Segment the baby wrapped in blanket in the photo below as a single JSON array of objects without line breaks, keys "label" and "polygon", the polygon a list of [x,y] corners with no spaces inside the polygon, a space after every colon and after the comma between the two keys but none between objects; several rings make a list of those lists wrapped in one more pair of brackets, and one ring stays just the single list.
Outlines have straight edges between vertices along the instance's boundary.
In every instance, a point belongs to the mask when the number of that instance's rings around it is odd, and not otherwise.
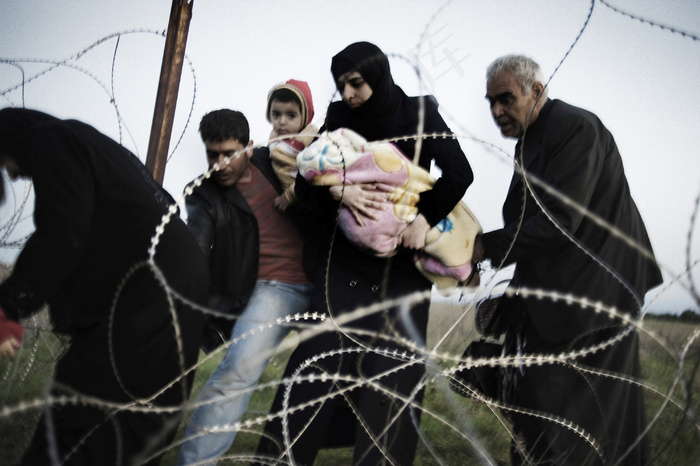
[{"label": "baby wrapped in blanket", "polygon": [[[334,131],[322,133],[318,139],[299,154],[297,161],[300,174],[313,185],[327,186],[362,183],[374,183],[386,185],[387,192],[387,207],[379,212],[376,220],[367,219],[361,227],[344,205],[339,213],[339,226],[349,240],[359,248],[381,257],[390,256],[396,251],[400,234],[418,213],[416,205],[420,198],[420,193],[429,190],[436,181],[424,168],[415,165],[395,146],[388,142],[370,142],[348,128],[340,128]],[[482,232],[481,226],[462,200],[446,217],[428,231],[424,250],[415,256],[416,267],[441,290],[448,290],[465,281],[474,273],[474,265],[471,260],[476,236]]]}]

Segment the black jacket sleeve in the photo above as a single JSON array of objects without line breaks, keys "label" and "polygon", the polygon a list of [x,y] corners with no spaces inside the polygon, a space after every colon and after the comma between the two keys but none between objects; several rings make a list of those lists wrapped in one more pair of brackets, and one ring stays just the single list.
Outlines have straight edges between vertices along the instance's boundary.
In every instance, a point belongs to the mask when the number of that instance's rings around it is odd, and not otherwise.
[{"label": "black jacket sleeve", "polygon": [[207,196],[203,195],[204,188],[200,185],[199,189],[195,189],[192,194],[186,196],[187,225],[207,259],[208,262],[215,237],[215,233],[214,206],[207,200]]},{"label": "black jacket sleeve", "polygon": [[[548,128],[543,139],[543,146],[532,149],[538,152],[530,173],[526,167],[525,184],[514,190],[506,201],[513,210],[518,210],[518,203],[522,204],[523,189],[535,192],[536,198],[529,193],[527,199],[532,215],[526,213],[521,225],[517,218],[506,219],[505,228],[484,234],[483,239],[485,257],[498,264],[504,261],[504,265],[516,262],[529,260],[551,252],[571,242],[563,232],[575,235],[584,218],[603,168],[607,150],[601,143],[608,139],[600,133],[606,129],[589,119],[565,114],[557,118],[556,128]],[[539,138],[538,134],[531,134],[532,138]]]},{"label": "black jacket sleeve", "polygon": [[425,98],[426,116],[424,128],[424,133],[436,133],[443,134],[447,136],[423,139],[421,153],[421,165],[428,170],[433,159],[442,172],[432,189],[421,194],[417,207],[426,218],[431,226],[435,225],[448,215],[462,198],[473,181],[473,173],[465,155],[458,142],[438,111],[437,102],[431,98]]}]

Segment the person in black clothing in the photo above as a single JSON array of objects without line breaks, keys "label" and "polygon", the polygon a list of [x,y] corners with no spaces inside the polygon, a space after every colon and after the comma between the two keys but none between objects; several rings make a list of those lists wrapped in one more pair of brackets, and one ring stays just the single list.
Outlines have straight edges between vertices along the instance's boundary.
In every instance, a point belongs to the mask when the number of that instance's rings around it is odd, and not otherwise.
[{"label": "person in black clothing", "polygon": [[513,462],[517,464],[646,464],[650,463],[642,389],[635,380],[639,377],[639,339],[634,327],[627,320],[639,317],[645,294],[663,281],[644,223],[632,197],[619,151],[611,133],[594,113],[548,97],[544,77],[539,65],[527,56],[513,55],[496,59],[487,70],[486,95],[494,120],[505,137],[518,139],[515,151],[515,170],[503,208],[504,227],[482,235],[482,256],[496,267],[516,263],[512,287],[558,293],[559,299],[530,295],[521,300],[508,300],[504,311],[513,313],[505,344],[513,355],[568,355],[564,360],[506,369],[505,401],[518,409],[507,410],[514,422]]},{"label": "person in black clothing", "polygon": [[[53,330],[70,338],[70,345],[57,362],[51,395],[54,400],[48,403],[22,462],[27,465],[58,463],[84,465],[158,464],[162,448],[171,441],[179,425],[181,406],[189,396],[192,377],[181,375],[196,363],[202,331],[203,316],[184,302],[202,304],[207,296],[208,273],[202,252],[184,223],[173,214],[155,242],[153,238],[175,201],[156,183],[136,156],[92,127],[77,120],[62,120],[38,111],[6,108],[0,111],[0,161],[11,177],[31,177],[35,191],[34,231],[18,257],[11,276],[0,285],[0,305],[10,322],[17,322],[48,304]],[[76,397],[67,403],[55,399],[60,396]]]},{"label": "person in black clothing", "polygon": [[[290,359],[284,376],[326,373],[355,377],[358,383],[317,381],[279,387],[271,412],[278,416],[285,406],[287,394],[289,409],[311,401],[315,404],[284,416],[285,430],[279,417],[268,422],[258,449],[258,456],[277,459],[293,458],[297,465],[312,465],[321,445],[355,444],[353,465],[394,464],[407,465],[412,463],[417,443],[425,371],[418,351],[401,340],[408,340],[420,348],[425,346],[429,301],[427,296],[418,302],[407,303],[408,312],[403,312],[400,306],[389,306],[384,310],[353,321],[338,331],[323,333],[301,343]],[[415,267],[412,253],[424,247],[426,232],[449,213],[461,199],[473,178],[467,159],[455,138],[416,139],[420,122],[424,133],[451,133],[438,111],[437,102],[431,96],[409,97],[393,81],[387,56],[375,45],[364,42],[349,45],[332,59],[331,71],[343,100],[329,104],[324,130],[331,131],[341,127],[350,128],[370,141],[408,136],[408,140],[398,140],[394,143],[411,160],[416,156],[420,166],[429,170],[432,160],[443,171],[432,190],[421,193],[417,218],[403,231],[401,246],[393,257],[377,257],[361,252],[338,229],[334,241],[328,240],[330,258],[327,282],[325,268],[317,276],[309,310],[327,313],[334,319],[358,308],[422,291],[429,295],[431,284]],[[374,216],[386,194],[374,183],[327,187],[312,186],[302,177],[297,177],[295,191],[298,199],[332,227],[340,203],[349,207],[358,223]],[[379,354],[385,350],[402,356]],[[315,361],[308,368],[305,361]]]}]

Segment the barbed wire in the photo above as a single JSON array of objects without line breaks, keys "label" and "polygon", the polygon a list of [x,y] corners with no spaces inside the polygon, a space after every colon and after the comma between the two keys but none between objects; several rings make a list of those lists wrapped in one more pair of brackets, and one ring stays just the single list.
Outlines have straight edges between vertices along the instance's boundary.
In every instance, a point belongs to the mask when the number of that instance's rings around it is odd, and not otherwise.
[{"label": "barbed wire", "polygon": [[[100,39],[78,52],[62,60],[56,60],[44,58],[8,58],[0,57],[0,64],[6,64],[18,68],[22,74],[22,80],[18,83],[0,91],[0,95],[12,103],[7,96],[10,92],[22,88],[22,106],[24,106],[25,87],[32,82],[59,68],[64,67],[75,70],[85,75],[101,87],[108,97],[110,105],[114,108],[117,119],[119,132],[119,142],[122,143],[122,127],[126,130],[132,141],[135,153],[139,156],[138,144],[121,116],[114,91],[114,78],[116,57],[120,42],[122,37],[134,34],[150,34],[165,37],[167,31],[147,29],[131,29],[113,33]],[[111,39],[115,39],[115,46],[113,54],[109,86],[91,71],[74,63],[99,46],[104,44]],[[196,94],[196,77],[194,67],[190,59],[185,55],[193,80],[192,96],[188,114],[182,130],[167,159],[169,161],[177,150],[189,126],[193,113]],[[50,66],[26,78],[22,64],[46,64]]]},{"label": "barbed wire", "polygon": [[[649,305],[639,304],[639,315],[578,296],[522,287],[518,293],[542,301],[563,302],[582,311],[606,315],[620,325],[621,331],[599,344],[561,353],[473,358],[453,351],[427,347],[424,343],[390,332],[371,332],[354,327],[353,323],[396,306],[410,308],[431,298],[430,293],[420,292],[358,308],[350,312],[331,316],[314,313],[296,314],[266,322],[237,339],[231,339],[191,367],[185,367],[179,326],[173,313],[173,332],[177,340],[181,375],[146,400],[130,393],[131,403],[117,403],[80,394],[57,396],[48,393],[41,398],[0,405],[0,419],[6,419],[50,406],[91,405],[113,413],[124,411],[156,413],[188,412],[205,403],[213,403],[228,397],[173,407],[154,405],[151,401],[180,382],[187,376],[247,338],[268,331],[276,326],[296,328],[299,342],[304,342],[324,332],[340,332],[360,345],[317,354],[297,368],[292,376],[260,384],[250,391],[258,393],[271,388],[285,390],[284,410],[230,424],[210,426],[203,434],[232,431],[257,433],[268,421],[281,419],[285,428],[279,461],[283,464],[295,464],[290,447],[303,432],[290,433],[287,420],[291,414],[321,406],[324,402],[339,397],[350,403],[349,393],[360,388],[376,389],[406,409],[415,409],[437,420],[466,441],[476,444],[478,452],[489,463],[490,454],[466,424],[457,424],[443,412],[415,401],[415,394],[429,385],[437,387],[452,406],[465,409],[451,394],[445,382],[455,382],[476,404],[487,407],[508,431],[507,421],[499,413],[518,413],[558,424],[578,435],[595,450],[601,461],[606,460],[600,441],[570,420],[488,398],[477,388],[455,378],[456,372],[484,367],[516,368],[522,366],[562,365],[591,376],[614,378],[624,383],[642,387],[645,392],[662,399],[646,429],[650,430],[670,408],[682,415],[682,422],[689,419],[699,431],[692,387],[698,374],[687,374],[684,368],[700,337],[700,330],[691,331],[679,350],[644,318]],[[17,68],[21,74],[20,82],[0,92],[7,101],[11,92],[21,88],[21,105],[25,103],[25,91],[28,85],[61,67],[77,71],[99,85],[109,98],[119,124],[119,142],[122,143],[122,127],[134,141],[117,106],[114,78],[121,37],[131,34],[154,34],[165,38],[165,31],[135,29],[109,34],[64,60],[0,58],[1,63]],[[638,332],[659,347],[673,362],[677,370],[668,388],[657,386],[650,381],[583,366],[579,361],[584,357],[613,346],[632,332]],[[648,257],[653,255],[617,229],[521,168],[514,156],[462,128],[458,133],[423,133],[421,125],[417,134],[381,141],[394,142],[414,140],[418,149],[425,139],[451,139],[474,142],[496,158],[511,164],[527,181],[533,195],[537,186],[594,221],[600,227]],[[122,284],[140,267],[151,271],[166,294],[172,311],[176,303],[185,303],[205,315],[223,317],[217,311],[189,302],[169,285],[156,263],[155,256],[161,238],[177,210],[177,203],[172,205],[153,234],[146,263],[134,265]],[[403,362],[369,379],[346,373],[328,373],[317,363],[338,356],[348,356],[354,354],[371,354]],[[21,363],[9,363],[0,378],[0,387],[15,387],[26,379],[35,364],[41,336],[50,330],[35,320],[32,324],[36,333],[27,358],[20,358]],[[113,39],[115,43],[109,85],[91,71],[75,63],[87,53]],[[686,242],[686,270],[671,278],[665,287],[687,280],[686,287],[700,306],[700,297],[692,275],[699,261],[692,258],[691,248],[700,202],[700,194],[695,201]],[[376,381],[417,365],[423,366],[429,375],[407,396],[390,390]],[[297,406],[288,405],[291,388],[319,382],[332,384],[333,389],[323,396]],[[8,241],[10,233],[17,227],[29,196],[28,187],[11,218],[0,230],[1,247],[20,247],[27,239]],[[697,42],[696,35],[620,9],[600,0],[603,6],[630,19]],[[452,2],[448,0],[429,20],[416,48],[416,58],[392,53],[391,58],[403,60],[413,66],[420,83],[424,82],[416,60],[428,29]],[[466,297],[456,321],[442,337],[455,330],[457,322],[473,316],[477,292],[461,288],[461,296]],[[587,16],[578,34],[548,79],[547,86],[568,58],[587,28],[596,3],[591,0]],[[186,57],[193,80],[192,98],[185,126],[167,159],[174,156],[191,121],[197,90],[194,64]],[[177,202],[184,202],[201,183],[230,159],[226,159],[200,176],[181,195]],[[364,425],[361,413],[351,405],[354,417],[377,444],[382,433],[373,433]],[[371,346],[361,339],[368,336],[378,336],[382,341],[394,344],[394,348]],[[280,347],[258,356],[262,361],[281,351],[291,350],[294,344],[286,340]],[[248,459],[276,464],[272,459],[246,454],[225,456],[232,460]],[[45,69],[27,77],[23,64],[48,64]],[[183,438],[143,461],[148,461],[189,440]],[[439,453],[429,448],[430,438],[421,438],[439,463]],[[110,325],[115,317],[117,292],[110,315]],[[111,353],[113,373],[119,378],[117,365]],[[568,234],[552,215],[547,214],[563,233]],[[613,279],[620,280],[619,274],[606,267]],[[110,332],[110,351],[116,345]],[[129,394],[128,387],[120,380],[121,387]],[[574,236],[568,235],[570,241],[578,243]],[[48,435],[56,435],[46,425]],[[546,213],[546,207],[539,201],[540,208]],[[311,368],[319,371],[302,374]],[[508,430],[509,439],[515,435]],[[529,452],[521,450],[526,458]]]},{"label": "barbed wire", "polygon": [[685,38],[691,39],[693,41],[700,41],[700,36],[680,29],[673,26],[665,25],[655,20],[652,20],[623,10],[612,5],[607,0],[599,0],[603,5],[611,10],[628,18],[638,21],[643,24],[658,28],[664,31],[679,35]]}]

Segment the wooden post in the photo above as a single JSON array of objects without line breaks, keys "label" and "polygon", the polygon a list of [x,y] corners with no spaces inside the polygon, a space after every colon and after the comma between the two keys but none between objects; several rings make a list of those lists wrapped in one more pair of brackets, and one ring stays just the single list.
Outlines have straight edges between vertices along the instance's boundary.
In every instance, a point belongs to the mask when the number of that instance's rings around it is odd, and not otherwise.
[{"label": "wooden post", "polygon": [[194,0],[173,0],[167,33],[159,83],[156,99],[146,162],[146,166],[158,183],[162,185],[163,181],[174,118],[179,87],[190,20],[192,15],[192,8]]}]

